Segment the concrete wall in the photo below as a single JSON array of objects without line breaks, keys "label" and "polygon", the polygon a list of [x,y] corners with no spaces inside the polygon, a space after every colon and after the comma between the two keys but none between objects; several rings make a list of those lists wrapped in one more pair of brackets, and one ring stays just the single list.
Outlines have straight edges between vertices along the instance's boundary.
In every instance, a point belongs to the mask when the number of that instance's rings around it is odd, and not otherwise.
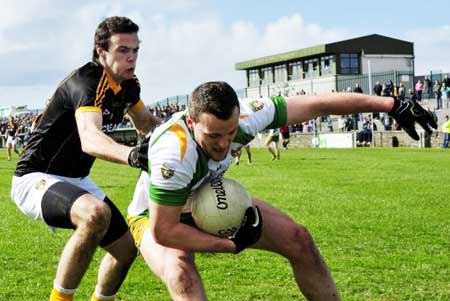
[{"label": "concrete wall", "polygon": [[369,74],[368,65],[369,59],[371,63],[371,72],[373,73],[390,71],[394,70],[403,71],[413,71],[413,66],[412,62],[414,58],[410,56],[392,55],[362,55],[361,60],[361,66],[362,74]]},{"label": "concrete wall", "polygon": [[[421,138],[418,142],[411,138],[403,131],[382,131],[374,133],[374,147],[379,147],[440,147],[443,135],[439,132],[434,133],[430,136],[425,135],[423,132],[418,132]],[[291,133],[289,147],[294,148],[313,148],[312,140],[313,138],[313,133]],[[252,140],[251,146],[257,148],[264,147],[265,135],[263,134]],[[356,141],[356,130],[353,133],[353,140]],[[329,134],[333,135],[333,133],[325,133]]]}]

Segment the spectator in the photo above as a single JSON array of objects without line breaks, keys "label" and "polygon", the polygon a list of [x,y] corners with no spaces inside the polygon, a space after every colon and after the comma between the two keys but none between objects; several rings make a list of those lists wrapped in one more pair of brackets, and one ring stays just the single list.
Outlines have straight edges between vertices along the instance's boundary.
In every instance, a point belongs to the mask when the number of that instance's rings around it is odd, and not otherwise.
[{"label": "spectator", "polygon": [[383,90],[383,86],[381,85],[379,81],[377,81],[373,89],[375,94],[375,95],[380,96],[381,96]]},{"label": "spectator", "polygon": [[393,80],[390,80],[386,82],[385,85],[384,89],[383,96],[393,96],[394,94],[394,85],[392,81]]},{"label": "spectator", "polygon": [[357,135],[357,146],[370,146],[372,139],[372,130],[374,125],[371,119],[366,117],[364,118],[363,129]]},{"label": "spectator", "polygon": [[412,101],[417,102],[418,98],[414,90],[413,89],[409,89],[409,99]]},{"label": "spectator", "polygon": [[400,100],[404,100],[405,98],[405,88],[403,84],[404,83],[400,83],[397,94],[398,94],[397,96]]},{"label": "spectator", "polygon": [[359,84],[360,83],[355,83],[355,88],[353,90],[354,93],[363,93],[363,91]]},{"label": "spectator", "polygon": [[338,118],[337,124],[338,128],[341,131],[339,132],[343,132],[345,131],[345,127],[346,119],[344,115],[340,115]]},{"label": "spectator", "polygon": [[433,92],[435,93],[436,97],[436,103],[437,101],[436,109],[442,109],[442,105],[441,90],[441,85],[439,81],[437,80],[434,81]]},{"label": "spectator", "polygon": [[354,119],[352,117],[348,116],[345,123],[345,131],[349,132],[355,129]]},{"label": "spectator", "polygon": [[384,127],[385,131],[389,131],[393,129],[392,128],[393,121],[392,117],[387,114],[388,113],[383,113],[383,117],[381,119],[382,122]]},{"label": "spectator", "polygon": [[443,138],[442,148],[448,148],[449,142],[450,129],[450,125],[449,116],[447,115],[446,114],[444,123],[442,125],[442,131],[444,135]]},{"label": "spectator", "polygon": [[[428,148],[431,147],[431,134],[425,131],[424,134],[424,146]],[[438,122],[438,119],[436,113],[433,111],[428,107],[426,110],[433,118],[437,125]]]},{"label": "spectator", "polygon": [[424,99],[428,100],[431,96],[432,90],[432,84],[428,76],[425,76],[424,79]]},{"label": "spectator", "polygon": [[450,88],[446,83],[444,80],[441,86],[441,90],[440,88],[442,102],[441,106],[447,108],[449,108],[449,98]]},{"label": "spectator", "polygon": [[422,99],[422,97],[424,86],[421,80],[418,80],[415,86],[415,89],[417,93],[417,101],[421,101]]},{"label": "spectator", "polygon": [[450,77],[449,79],[448,74],[445,74],[444,76],[443,83],[445,83],[447,87],[450,87]]},{"label": "spectator", "polygon": [[330,115],[327,115],[326,124],[327,122],[327,127],[330,132],[333,132],[334,130],[331,117]]}]

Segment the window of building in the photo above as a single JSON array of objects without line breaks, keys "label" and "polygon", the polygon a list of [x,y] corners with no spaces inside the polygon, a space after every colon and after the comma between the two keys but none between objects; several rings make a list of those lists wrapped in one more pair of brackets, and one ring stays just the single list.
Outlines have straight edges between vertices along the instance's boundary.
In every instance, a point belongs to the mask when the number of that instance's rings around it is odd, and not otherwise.
[{"label": "window of building", "polygon": [[261,69],[261,84],[272,84],[273,82],[273,76],[272,67],[266,67]]},{"label": "window of building", "polygon": [[250,87],[259,86],[260,82],[259,71],[258,69],[250,69],[248,72],[248,86]]},{"label": "window of building", "polygon": [[340,73],[343,74],[359,74],[359,58],[358,54],[354,53],[344,53],[340,54]]},{"label": "window of building", "polygon": [[286,65],[282,64],[284,65],[278,65],[274,67],[274,71],[275,81],[277,83],[286,82],[287,80],[287,74]]},{"label": "window of building", "polygon": [[333,74],[332,66],[333,62],[333,56],[328,56],[321,58],[321,75],[328,75]]},{"label": "window of building", "polygon": [[310,71],[311,69],[309,63],[305,62],[305,64],[303,66],[303,74],[302,78],[306,79],[310,78]]},{"label": "window of building", "polygon": [[303,71],[302,62],[299,61],[295,62],[289,63],[289,68],[288,79],[291,80],[295,80],[302,79],[303,77]]},{"label": "window of building", "polygon": [[304,78],[307,79],[308,79],[320,76],[319,75],[319,67],[318,59],[313,59],[305,61]]}]

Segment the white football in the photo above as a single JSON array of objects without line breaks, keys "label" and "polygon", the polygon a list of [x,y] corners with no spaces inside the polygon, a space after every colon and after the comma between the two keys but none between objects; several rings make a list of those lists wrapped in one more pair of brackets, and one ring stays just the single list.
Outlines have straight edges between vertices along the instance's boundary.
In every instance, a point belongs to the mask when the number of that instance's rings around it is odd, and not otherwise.
[{"label": "white football", "polygon": [[244,187],[239,183],[231,179],[223,178],[221,179],[213,179],[202,184],[194,193],[192,197],[193,201],[191,207],[193,219],[198,227],[204,231],[217,236],[224,237],[231,237],[240,227],[244,218],[246,209],[252,206],[251,197]]}]

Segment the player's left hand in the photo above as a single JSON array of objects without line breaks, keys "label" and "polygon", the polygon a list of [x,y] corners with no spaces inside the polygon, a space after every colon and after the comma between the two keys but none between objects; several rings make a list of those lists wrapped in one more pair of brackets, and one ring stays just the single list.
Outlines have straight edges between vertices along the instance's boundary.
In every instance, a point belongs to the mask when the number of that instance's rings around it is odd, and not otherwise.
[{"label": "player's left hand", "polygon": [[148,172],[148,151],[150,136],[146,137],[146,138],[139,142],[137,146],[133,148],[129,154],[128,159],[128,164],[132,167],[139,168],[147,172]]},{"label": "player's left hand", "polygon": [[400,100],[394,97],[394,104],[392,109],[388,114],[393,117],[401,127],[403,129],[407,132],[410,137],[416,140],[419,140],[419,136],[415,129],[415,122],[419,123],[422,128],[428,133],[431,134],[432,132],[431,127],[435,129],[438,128],[436,122],[431,114],[425,110],[422,106],[415,102],[410,100]]},{"label": "player's left hand", "polygon": [[257,242],[261,236],[262,230],[263,221],[261,213],[259,208],[256,206],[247,208],[242,224],[238,231],[234,235],[231,239],[234,243],[236,247],[235,255],[241,251]]}]

